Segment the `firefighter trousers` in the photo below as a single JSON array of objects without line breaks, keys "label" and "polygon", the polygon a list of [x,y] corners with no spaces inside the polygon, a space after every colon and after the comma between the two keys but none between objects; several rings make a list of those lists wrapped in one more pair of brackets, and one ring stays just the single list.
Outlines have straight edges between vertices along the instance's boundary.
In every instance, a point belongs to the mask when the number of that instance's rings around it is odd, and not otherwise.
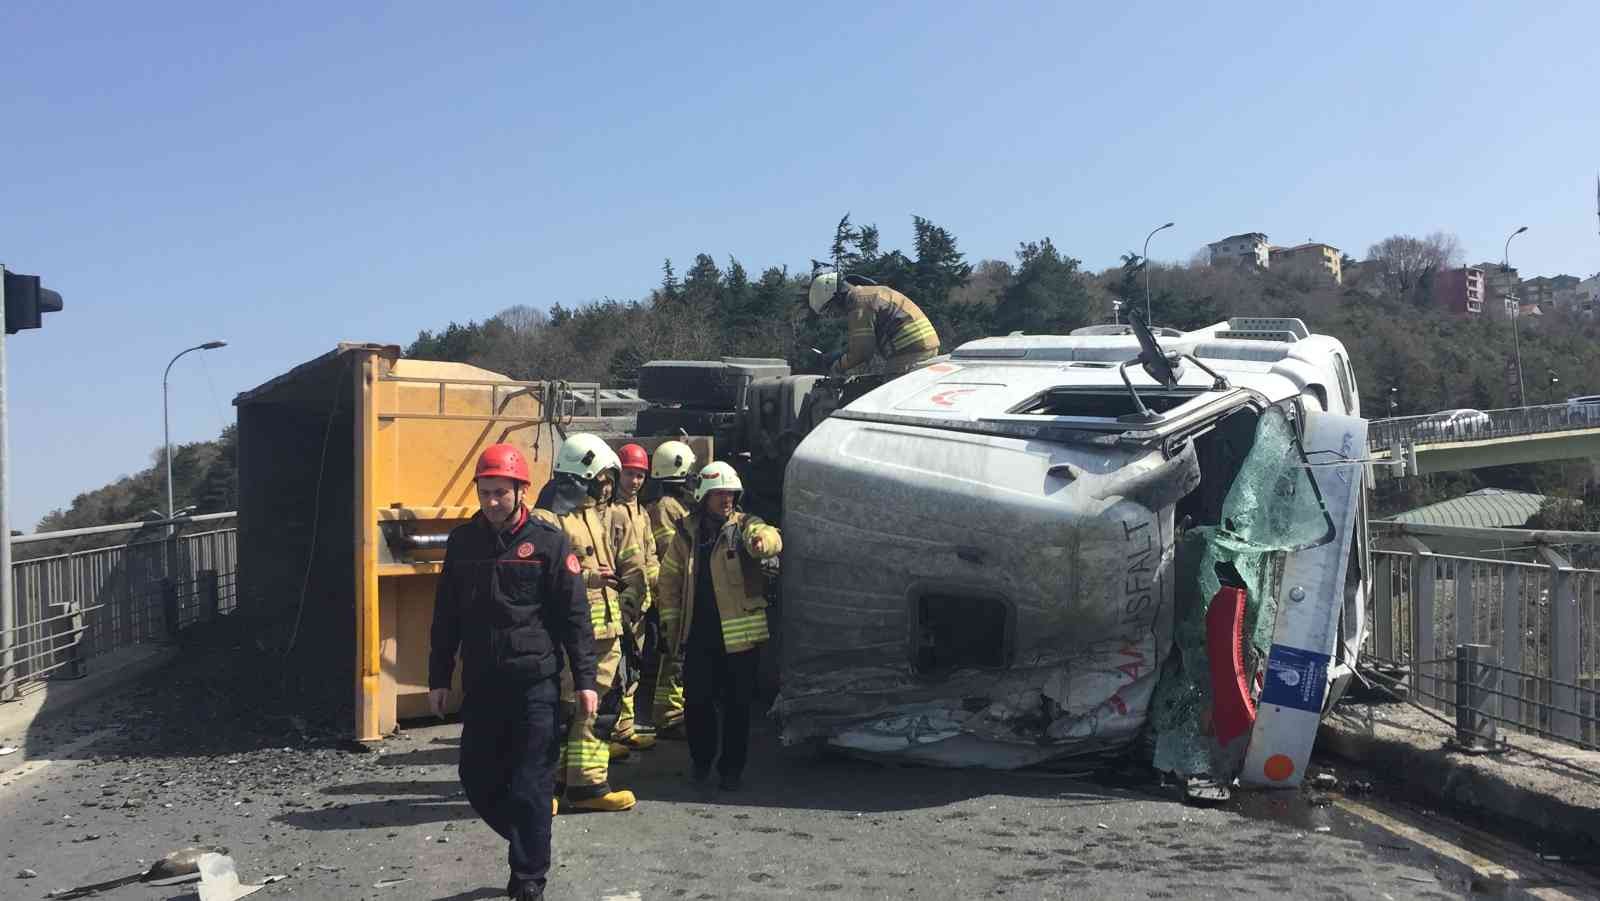
[{"label": "firefighter trousers", "polygon": [[[725,776],[741,776],[747,761],[751,715],[759,667],[759,648],[736,653],[725,653],[719,646],[695,648],[692,644],[687,650],[683,664],[686,731],[693,765],[698,770],[709,771],[715,758],[718,771]],[[719,706],[721,713],[720,743],[718,717]]]},{"label": "firefighter trousers", "polygon": [[552,677],[529,685],[503,684],[491,676],[467,691],[461,711],[462,726],[458,771],[467,799],[476,813],[509,844],[508,859],[513,886],[532,885],[543,891],[551,859],[551,801],[560,746],[558,682]]},{"label": "firefighter trousers", "polygon": [[[576,716],[575,697],[569,668],[563,670],[561,693],[563,703],[572,714],[566,741],[561,749],[560,762],[561,777],[557,781],[565,786],[566,796],[572,800],[584,800],[605,795],[611,790],[608,783],[609,747],[607,742],[597,737],[595,730],[597,714],[586,717]],[[613,689],[622,655],[620,638],[595,639],[594,648],[597,664],[597,687],[599,695],[603,697]]]}]

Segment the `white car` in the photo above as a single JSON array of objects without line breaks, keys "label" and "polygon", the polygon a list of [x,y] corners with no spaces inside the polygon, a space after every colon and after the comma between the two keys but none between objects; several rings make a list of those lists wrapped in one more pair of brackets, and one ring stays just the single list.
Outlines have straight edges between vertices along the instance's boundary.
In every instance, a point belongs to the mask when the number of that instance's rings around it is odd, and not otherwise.
[{"label": "white car", "polygon": [[1600,419],[1600,395],[1587,395],[1569,398],[1566,403],[1566,411],[1569,419],[1586,420],[1595,420]]},{"label": "white car", "polygon": [[1473,409],[1453,409],[1439,412],[1428,417],[1419,425],[1417,431],[1419,435],[1427,437],[1459,438],[1488,433],[1492,424],[1490,417],[1484,412]]}]

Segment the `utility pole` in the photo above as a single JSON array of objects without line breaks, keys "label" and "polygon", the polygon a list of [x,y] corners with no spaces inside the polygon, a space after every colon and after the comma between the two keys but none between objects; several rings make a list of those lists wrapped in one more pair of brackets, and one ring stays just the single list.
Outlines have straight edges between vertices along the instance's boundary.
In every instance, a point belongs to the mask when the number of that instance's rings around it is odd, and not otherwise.
[{"label": "utility pole", "polygon": [[[1520,301],[1514,290],[1508,297],[1513,326],[1514,350],[1517,372],[1517,383],[1518,405],[1522,407],[1528,406],[1523,377],[1522,359],[1520,353],[1520,337],[1519,333]],[[1506,240],[1503,255],[1502,272],[1507,273],[1512,272],[1509,263],[1509,244],[1513,238],[1529,229],[1524,225],[1515,230]]]}]

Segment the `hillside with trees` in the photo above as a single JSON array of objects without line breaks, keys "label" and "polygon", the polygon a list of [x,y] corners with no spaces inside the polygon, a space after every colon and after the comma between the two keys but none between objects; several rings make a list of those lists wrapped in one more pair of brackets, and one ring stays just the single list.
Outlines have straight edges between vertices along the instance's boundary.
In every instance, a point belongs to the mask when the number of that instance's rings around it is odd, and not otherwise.
[{"label": "hillside with trees", "polygon": [[[1186,330],[1235,316],[1296,316],[1315,331],[1336,335],[1348,348],[1367,416],[1408,415],[1462,407],[1489,409],[1514,405],[1506,373],[1513,356],[1512,323],[1501,314],[1468,318],[1440,310],[1432,303],[1432,280],[1438,269],[1461,263],[1460,248],[1452,235],[1395,235],[1372,246],[1344,286],[1290,272],[1210,265],[1201,254],[1187,264],[1149,264],[1131,251],[1113,268],[1092,272],[1045,237],[1020,242],[1012,259],[968,261],[952,232],[922,217],[913,217],[913,245],[905,250],[884,248],[876,225],[854,225],[847,215],[818,247],[819,257],[904,292],[929,313],[947,350],[974,338],[1011,332],[1060,333],[1085,325],[1112,321],[1115,301],[1126,310],[1144,308],[1147,277],[1154,321]],[[549,299],[537,297],[487,318],[421,332],[406,350],[408,357],[473,363],[521,380],[563,379],[629,386],[642,363],[655,359],[706,359],[726,355],[783,357],[798,371],[818,371],[821,356],[842,346],[843,322],[812,315],[804,300],[811,267],[778,263],[752,270],[736,259],[699,254],[681,275],[670,259],[663,263],[661,283],[645,298],[543,306]],[[1529,404],[1556,402],[1570,395],[1600,392],[1600,324],[1592,319],[1551,310],[1520,320],[1523,369]],[[1491,485],[1582,498],[1592,469],[1585,461],[1380,482],[1375,512],[1382,515]],[[40,521],[41,530],[135,519],[164,506],[164,478],[159,451],[151,468],[84,495]],[[232,427],[217,441],[181,446],[174,457],[178,505],[196,504],[200,513],[231,508],[235,498],[234,439]]]}]

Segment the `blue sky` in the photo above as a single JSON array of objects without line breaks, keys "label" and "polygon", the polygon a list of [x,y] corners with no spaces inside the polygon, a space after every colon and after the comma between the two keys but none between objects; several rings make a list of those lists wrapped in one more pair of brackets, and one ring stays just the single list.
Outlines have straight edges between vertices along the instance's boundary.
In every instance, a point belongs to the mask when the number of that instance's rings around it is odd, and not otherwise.
[{"label": "blue sky", "polygon": [[913,213],[951,228],[970,258],[1010,257],[1018,241],[1046,236],[1093,269],[1112,265],[1156,224],[1177,221],[1152,244],[1152,257],[1179,260],[1226,233],[1259,229],[1284,245],[1314,237],[1357,255],[1389,233],[1456,232],[1471,260],[1498,259],[1506,233],[1526,223],[1511,255],[1526,275],[1600,271],[1594,198],[1600,148],[1592,42],[1600,30],[1600,4],[1106,4],[866,5],[853,3],[741,4],[610,14],[576,4],[280,4],[11,2],[0,15],[0,110],[5,116],[0,261],[62,291],[67,310],[8,341],[13,529],[148,461],[161,439],[160,372],[175,351],[217,337],[230,347],[184,358],[172,372],[174,440],[212,438],[232,416],[231,397],[346,339],[409,343],[419,329],[488,316],[510,305],[642,297],[657,281],[663,256],[685,268],[698,251],[756,267],[820,256],[841,213],[882,226],[885,246],[908,246]]}]

